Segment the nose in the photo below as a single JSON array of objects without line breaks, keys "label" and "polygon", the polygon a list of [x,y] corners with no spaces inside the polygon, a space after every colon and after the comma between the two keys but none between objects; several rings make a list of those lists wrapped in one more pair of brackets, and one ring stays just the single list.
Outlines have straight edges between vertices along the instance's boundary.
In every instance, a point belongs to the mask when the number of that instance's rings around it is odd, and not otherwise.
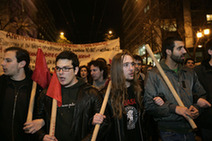
[{"label": "nose", "polygon": [[135,66],[131,64],[129,65],[130,69],[131,70],[132,70],[136,67]]},{"label": "nose", "polygon": [[1,62],[1,66],[4,66],[5,65],[5,61],[4,60]]},{"label": "nose", "polygon": [[63,72],[62,68],[61,70],[60,68],[58,71],[59,74],[62,74]]},{"label": "nose", "polygon": [[91,70],[90,74],[93,75],[95,73]]},{"label": "nose", "polygon": [[184,54],[187,53],[186,49],[184,47],[183,50],[182,50]]}]

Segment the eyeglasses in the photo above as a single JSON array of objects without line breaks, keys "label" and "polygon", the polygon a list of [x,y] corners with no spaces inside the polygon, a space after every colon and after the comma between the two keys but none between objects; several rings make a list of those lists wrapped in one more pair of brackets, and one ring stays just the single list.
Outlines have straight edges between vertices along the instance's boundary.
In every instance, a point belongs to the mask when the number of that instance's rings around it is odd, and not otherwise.
[{"label": "eyeglasses", "polygon": [[69,70],[75,68],[73,67],[67,67],[59,68],[61,67],[56,67],[56,71],[59,72],[62,70],[62,72],[69,72]]}]

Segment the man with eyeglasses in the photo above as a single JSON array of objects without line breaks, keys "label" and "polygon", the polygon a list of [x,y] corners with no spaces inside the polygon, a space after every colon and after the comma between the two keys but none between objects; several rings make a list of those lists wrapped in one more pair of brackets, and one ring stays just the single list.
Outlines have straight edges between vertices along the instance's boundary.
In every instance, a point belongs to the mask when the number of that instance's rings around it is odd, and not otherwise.
[{"label": "man with eyeglasses", "polygon": [[[99,97],[98,90],[82,80],[82,79],[76,77],[79,69],[79,62],[76,54],[70,51],[63,51],[57,56],[56,61],[56,73],[59,81],[61,85],[62,95],[62,106],[57,108],[57,114],[55,132],[55,136],[48,135],[49,127],[50,123],[51,109],[51,103],[52,99],[44,94],[46,93],[44,91],[40,97],[40,106],[37,117],[45,119],[45,127],[41,130],[37,132],[39,140],[48,141],[69,141],[67,140],[77,141],[89,139],[92,133],[94,125],[102,122],[105,124],[104,120],[105,116],[98,114],[100,110],[101,106],[101,98]],[[100,135],[97,137],[101,137],[101,128],[100,131]]]}]

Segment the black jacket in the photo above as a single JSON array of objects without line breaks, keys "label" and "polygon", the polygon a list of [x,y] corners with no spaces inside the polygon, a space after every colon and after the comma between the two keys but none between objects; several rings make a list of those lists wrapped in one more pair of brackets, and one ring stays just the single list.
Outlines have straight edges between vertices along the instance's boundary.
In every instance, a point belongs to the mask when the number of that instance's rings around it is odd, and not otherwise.
[{"label": "black jacket", "polygon": [[[30,77],[26,77],[23,81],[15,81],[10,79],[9,76],[2,75],[1,77],[0,75],[0,134],[1,140],[8,141],[29,141],[31,135],[29,134],[25,134],[23,130],[24,123],[26,122],[31,92],[32,86],[32,81]],[[39,85],[37,89],[40,89]],[[36,92],[39,93],[39,91]],[[36,96],[37,97],[38,93]]]},{"label": "black jacket", "polygon": [[[113,111],[111,103],[111,99],[109,97],[105,113],[106,116],[108,121],[107,128],[104,129],[106,136],[104,137],[104,141],[127,141],[126,135],[124,129],[125,131],[124,122],[126,122],[123,117],[120,119],[114,117],[113,115]],[[143,131],[142,125],[143,127],[142,120],[142,107],[138,108],[137,109],[138,113],[138,128],[141,139],[141,141],[143,141],[144,140]],[[104,95],[106,91],[106,86],[105,88],[101,90],[102,99],[103,97],[104,99]],[[137,104],[137,108],[138,107],[140,106]],[[137,102],[135,103],[139,103]],[[139,138],[138,136],[137,138]],[[123,115],[124,117],[124,114]]]},{"label": "black jacket", "polygon": [[[76,103],[74,109],[72,125],[70,128],[70,132],[74,138],[70,140],[77,141],[84,140],[88,140],[90,139],[93,132],[94,125],[93,127],[92,124],[92,120],[95,113],[99,113],[101,106],[101,99],[99,96],[98,90],[90,85],[90,84],[86,83],[81,80],[79,80],[81,84],[78,91]],[[39,104],[37,111],[38,111],[37,114],[36,118],[43,118],[45,121],[45,126],[40,130],[36,133],[38,140],[42,140],[46,133],[47,134],[48,134],[50,125],[51,111],[52,102],[52,98],[49,97],[44,94],[47,92],[43,92],[40,97]],[[101,140],[102,134],[101,129],[99,133],[97,139]],[[101,127],[100,129],[104,128],[105,122]]]},{"label": "black jacket", "polygon": [[[206,91],[206,97],[207,101],[209,101],[212,105],[212,87],[211,83],[212,79],[212,66],[209,65],[209,60],[206,60],[202,62],[202,64],[194,68],[194,69],[198,76],[198,78],[200,82]],[[212,109],[211,107],[209,108],[203,109],[203,111],[200,115],[197,120],[198,127],[200,127],[208,129],[212,129]]]}]

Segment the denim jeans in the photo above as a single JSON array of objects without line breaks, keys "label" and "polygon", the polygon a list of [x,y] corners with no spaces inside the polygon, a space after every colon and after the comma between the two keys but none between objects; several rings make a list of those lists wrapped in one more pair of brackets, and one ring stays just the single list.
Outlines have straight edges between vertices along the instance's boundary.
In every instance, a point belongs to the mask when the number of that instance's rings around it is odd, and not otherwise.
[{"label": "denim jeans", "polygon": [[160,132],[161,139],[164,141],[195,141],[195,138],[194,133],[181,134],[173,132]]}]

